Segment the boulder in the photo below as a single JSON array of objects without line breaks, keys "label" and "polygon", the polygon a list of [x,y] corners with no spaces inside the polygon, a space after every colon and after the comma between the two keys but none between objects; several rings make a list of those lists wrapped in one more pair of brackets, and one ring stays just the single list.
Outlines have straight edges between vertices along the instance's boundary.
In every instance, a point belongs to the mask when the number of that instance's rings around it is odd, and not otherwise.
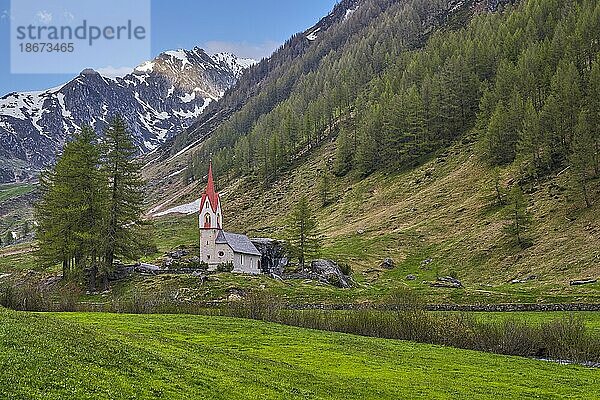
[{"label": "boulder", "polygon": [[585,279],[583,280],[574,280],[570,281],[570,286],[577,286],[581,285],[592,284],[597,283],[597,279]]},{"label": "boulder", "polygon": [[439,277],[433,282],[429,282],[430,287],[449,288],[464,288],[461,281],[455,278],[450,276],[445,276],[447,277]]},{"label": "boulder", "polygon": [[395,264],[394,260],[390,258],[386,258],[380,265],[381,268],[388,269],[394,269],[396,265]]},{"label": "boulder", "polygon": [[[315,274],[317,279],[321,282],[326,283],[341,288],[348,288],[352,286],[351,278],[343,273],[337,264],[330,260],[321,259],[310,262],[310,275]],[[310,276],[304,279],[315,279]]]},{"label": "boulder", "polygon": [[412,274],[410,274],[406,276],[406,280],[407,280],[411,281],[416,280],[416,276]]},{"label": "boulder", "polygon": [[423,260],[420,264],[421,267],[425,267],[426,266],[432,262],[434,261],[430,258]]},{"label": "boulder", "polygon": [[173,259],[178,260],[176,259],[180,259],[189,254],[189,251],[185,249],[178,249],[176,250],[170,251],[170,252],[166,254]]}]

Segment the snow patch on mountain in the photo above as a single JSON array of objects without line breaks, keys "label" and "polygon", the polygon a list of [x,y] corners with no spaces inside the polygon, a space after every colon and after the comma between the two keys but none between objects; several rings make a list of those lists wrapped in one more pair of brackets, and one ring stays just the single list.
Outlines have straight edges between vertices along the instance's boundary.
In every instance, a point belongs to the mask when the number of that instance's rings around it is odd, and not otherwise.
[{"label": "snow patch on mountain", "polygon": [[177,50],[161,53],[155,59],[140,64],[131,73],[121,77],[107,77],[91,69],[84,70],[77,77],[63,85],[43,91],[16,93],[10,93],[0,98],[0,157],[9,161],[0,165],[0,182],[11,182],[29,179],[52,162],[70,136],[82,126],[89,125],[100,134],[114,115],[119,114],[124,117],[141,153],[154,150],[169,138],[190,126],[212,101],[220,98],[237,80],[245,69],[254,64],[255,60],[241,59],[229,53],[208,54],[198,47],[191,50]]},{"label": "snow patch on mountain", "polygon": [[170,214],[184,214],[188,215],[197,212],[200,206],[201,199],[197,199],[192,202],[174,207],[171,208],[165,211],[160,212],[153,214],[154,217],[158,217]]}]

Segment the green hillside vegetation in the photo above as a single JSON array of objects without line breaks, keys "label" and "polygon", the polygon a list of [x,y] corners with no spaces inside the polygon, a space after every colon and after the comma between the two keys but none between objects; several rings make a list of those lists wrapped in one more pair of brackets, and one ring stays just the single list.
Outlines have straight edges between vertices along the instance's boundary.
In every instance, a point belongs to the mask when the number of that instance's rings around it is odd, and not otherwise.
[{"label": "green hillside vegetation", "polygon": [[[326,241],[320,256],[351,264],[358,286],[347,291],[294,282],[286,285],[267,279],[261,283],[276,292],[297,299],[348,301],[382,300],[395,288],[410,286],[425,295],[429,301],[456,301],[464,303],[520,301],[527,302],[597,301],[600,292],[598,284],[575,287],[568,286],[570,280],[596,276],[599,253],[594,243],[600,241],[600,232],[594,224],[600,216],[597,205],[575,212],[566,206],[568,179],[564,174],[539,184],[527,197],[532,218],[529,236],[533,245],[523,250],[504,229],[511,223],[504,206],[496,205],[494,177],[487,172],[484,162],[477,157],[475,145],[469,139],[431,157],[418,168],[394,172],[377,172],[362,180],[350,175],[333,180],[330,187],[332,203],[323,207],[319,201],[320,177],[335,152],[336,143],[327,143],[300,162],[267,189],[247,177],[230,183],[222,198],[225,229],[244,232],[253,237],[284,237],[285,216],[280,210],[289,210],[301,194],[310,197]],[[178,245],[192,246],[197,240],[197,223],[195,215],[183,216],[172,215],[157,219],[155,226],[160,250],[167,251]],[[452,274],[463,282],[465,289],[448,289],[432,288],[421,282]],[[207,283],[199,292],[215,287],[241,287],[243,279],[222,277],[218,283]],[[514,166],[501,169],[500,180],[504,187],[512,177]],[[378,265],[387,257],[395,259],[396,268],[388,271]],[[525,280],[534,274],[536,279],[510,285],[512,279]],[[417,277],[413,282],[405,279],[409,273]]]},{"label": "green hillside vegetation", "polygon": [[35,189],[35,185],[29,184],[8,184],[6,185],[0,185],[0,203],[5,202],[5,201],[31,192]]},{"label": "green hillside vegetation", "polygon": [[35,194],[36,184],[6,184],[0,186],[0,245],[6,246],[11,244],[12,240],[12,232],[15,232],[18,237],[28,236],[33,230],[33,217],[31,207]]},{"label": "green hillside vegetation", "polygon": [[169,398],[173,399],[270,398],[394,399],[401,398],[507,398],[588,398],[600,395],[600,389],[593,369],[442,347],[293,328],[274,324],[229,318],[178,315],[32,314],[0,310],[0,396],[16,399],[51,399],[68,397],[82,399]]}]

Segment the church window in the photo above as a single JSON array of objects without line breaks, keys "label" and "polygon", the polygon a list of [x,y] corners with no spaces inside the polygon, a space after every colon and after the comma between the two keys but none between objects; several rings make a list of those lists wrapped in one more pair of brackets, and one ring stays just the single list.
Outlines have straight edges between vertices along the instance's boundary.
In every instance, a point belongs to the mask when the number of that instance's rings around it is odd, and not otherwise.
[{"label": "church window", "polygon": [[240,254],[240,264],[243,265],[244,265],[244,255],[242,254]]},{"label": "church window", "polygon": [[223,257],[224,256],[224,252],[222,251],[221,251],[217,254],[219,254],[219,257]]},{"label": "church window", "polygon": [[204,227],[206,228],[210,228],[211,226],[211,218],[210,214],[206,214],[205,217],[205,222]]}]

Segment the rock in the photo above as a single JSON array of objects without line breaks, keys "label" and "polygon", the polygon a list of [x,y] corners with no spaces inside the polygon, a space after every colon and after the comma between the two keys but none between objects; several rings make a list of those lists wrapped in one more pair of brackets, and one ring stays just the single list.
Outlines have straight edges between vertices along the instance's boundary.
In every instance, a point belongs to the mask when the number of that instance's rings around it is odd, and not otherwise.
[{"label": "rock", "polygon": [[433,262],[433,259],[429,258],[424,260],[420,263],[421,268],[422,267],[424,267],[428,265],[432,262]]},{"label": "rock", "polygon": [[329,284],[341,288],[348,288],[352,286],[352,282],[350,278],[344,274],[336,263],[330,260],[321,259],[312,261],[307,275],[304,279],[312,279],[317,280],[322,283]]},{"label": "rock", "polygon": [[512,284],[516,284],[525,283],[532,280],[536,280],[537,278],[537,276],[535,275],[531,275],[523,279],[518,279],[516,278],[511,280],[510,283]]},{"label": "rock", "polygon": [[246,294],[244,290],[237,288],[233,287],[235,288],[230,288],[226,290],[227,298],[228,301],[238,301],[242,299],[245,295]]},{"label": "rock", "polygon": [[464,288],[460,280],[450,276],[445,276],[447,277],[438,277],[435,282],[428,282],[428,283],[431,287],[448,288]]},{"label": "rock", "polygon": [[570,281],[570,286],[577,286],[581,285],[592,284],[597,283],[597,279],[585,279],[583,280],[574,280]]},{"label": "rock", "polygon": [[240,301],[242,298],[243,297],[236,293],[233,293],[228,295],[227,300],[231,302],[232,301]]},{"label": "rock", "polygon": [[163,259],[163,268],[168,269],[173,265],[174,261],[174,259],[168,256]]},{"label": "rock", "polygon": [[390,258],[386,258],[380,265],[381,268],[388,269],[392,269],[396,267],[394,260]]},{"label": "rock", "polygon": [[285,248],[284,243],[275,239],[265,238],[254,238],[250,240],[261,254],[261,272],[267,274],[282,275],[289,262]]},{"label": "rock", "polygon": [[365,233],[366,232],[362,229],[358,229],[357,232],[357,234],[361,235]]},{"label": "rock", "polygon": [[406,280],[412,281],[416,280],[416,276],[412,274],[410,274],[406,276]]},{"label": "rock", "polygon": [[182,258],[183,257],[188,255],[189,254],[188,250],[182,249],[176,249],[166,254],[173,259],[177,260]]}]

